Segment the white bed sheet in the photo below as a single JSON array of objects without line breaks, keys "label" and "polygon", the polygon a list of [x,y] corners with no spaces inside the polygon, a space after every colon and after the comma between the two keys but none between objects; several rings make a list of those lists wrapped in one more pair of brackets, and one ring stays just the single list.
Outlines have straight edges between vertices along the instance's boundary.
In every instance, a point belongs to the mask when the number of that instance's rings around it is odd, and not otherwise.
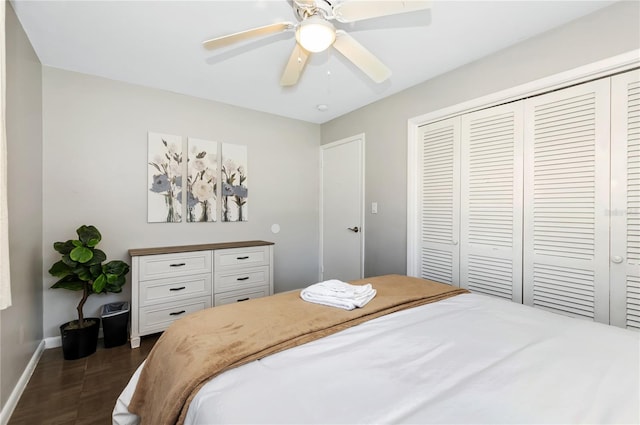
[{"label": "white bed sheet", "polygon": [[[566,317],[482,295],[466,294],[379,318],[330,336],[265,358],[226,372],[207,383],[198,393],[189,408],[185,424],[268,423],[272,424],[301,423],[559,423],[640,423],[640,333]],[[125,411],[138,379],[136,373],[118,400],[113,417],[115,425],[136,424],[139,418]]]}]

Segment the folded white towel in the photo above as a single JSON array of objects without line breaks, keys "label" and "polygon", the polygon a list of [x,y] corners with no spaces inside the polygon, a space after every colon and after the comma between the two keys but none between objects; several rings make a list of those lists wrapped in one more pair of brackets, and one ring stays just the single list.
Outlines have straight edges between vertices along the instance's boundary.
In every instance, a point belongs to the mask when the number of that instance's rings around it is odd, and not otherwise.
[{"label": "folded white towel", "polygon": [[372,289],[371,284],[359,285],[354,285],[335,279],[317,283],[304,289],[305,292],[321,295],[334,296],[344,298],[351,298],[370,293]]},{"label": "folded white towel", "polygon": [[376,291],[370,284],[360,285],[353,285],[334,279],[311,285],[301,291],[300,295],[303,300],[310,302],[351,310],[358,307],[362,307],[368,303],[376,295]]}]

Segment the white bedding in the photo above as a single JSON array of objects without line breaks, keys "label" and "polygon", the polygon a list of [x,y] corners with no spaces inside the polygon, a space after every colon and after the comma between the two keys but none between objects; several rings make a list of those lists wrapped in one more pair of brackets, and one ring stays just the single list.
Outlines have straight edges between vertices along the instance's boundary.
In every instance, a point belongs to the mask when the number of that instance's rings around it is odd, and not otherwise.
[{"label": "white bedding", "polygon": [[[566,317],[482,295],[466,294],[379,318],[341,332],[233,369],[213,379],[202,388],[190,405],[185,424],[275,423],[492,423],[595,423],[640,424],[640,333]],[[126,407],[135,387],[138,371],[118,399],[113,416],[114,425],[136,424],[139,418],[128,413]]]}]

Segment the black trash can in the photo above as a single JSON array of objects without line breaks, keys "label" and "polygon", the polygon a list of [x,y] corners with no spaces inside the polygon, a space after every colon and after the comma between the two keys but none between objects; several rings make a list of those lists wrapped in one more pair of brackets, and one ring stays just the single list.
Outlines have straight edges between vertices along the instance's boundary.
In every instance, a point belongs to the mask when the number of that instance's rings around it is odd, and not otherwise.
[{"label": "black trash can", "polygon": [[109,348],[119,346],[124,344],[128,341],[129,302],[116,302],[102,305],[101,316],[104,338],[104,347]]}]

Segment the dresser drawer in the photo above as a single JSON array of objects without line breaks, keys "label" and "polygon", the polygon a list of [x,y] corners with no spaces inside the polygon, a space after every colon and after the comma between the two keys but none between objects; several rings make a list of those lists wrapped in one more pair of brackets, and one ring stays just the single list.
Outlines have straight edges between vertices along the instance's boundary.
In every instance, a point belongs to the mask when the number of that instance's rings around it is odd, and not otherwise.
[{"label": "dresser drawer", "polygon": [[245,290],[233,291],[215,295],[215,306],[246,301],[250,299],[259,298],[264,297],[269,295],[269,286],[266,286],[258,288],[250,288]]},{"label": "dresser drawer", "polygon": [[252,247],[216,250],[214,253],[215,261],[214,271],[218,272],[230,269],[237,269],[243,267],[248,267],[264,265],[268,265],[270,261],[269,248],[268,246],[260,246],[256,247]]},{"label": "dresser drawer", "polygon": [[140,291],[139,306],[145,306],[161,303],[172,302],[188,298],[211,295],[212,281],[211,273],[196,275],[172,278],[151,280],[140,282]]},{"label": "dresser drawer", "polygon": [[140,334],[146,334],[163,331],[173,322],[191,313],[211,307],[211,297],[207,296],[186,300],[182,302],[169,303],[140,308],[139,313],[139,328]]},{"label": "dresser drawer", "polygon": [[216,294],[245,288],[266,285],[269,283],[269,267],[267,266],[235,270],[224,272],[219,272],[215,273],[215,286],[214,291]]},{"label": "dresser drawer", "polygon": [[139,262],[140,262],[139,277],[141,281],[145,280],[188,275],[204,273],[211,273],[211,251],[192,251],[194,252],[151,255],[140,257]]}]

